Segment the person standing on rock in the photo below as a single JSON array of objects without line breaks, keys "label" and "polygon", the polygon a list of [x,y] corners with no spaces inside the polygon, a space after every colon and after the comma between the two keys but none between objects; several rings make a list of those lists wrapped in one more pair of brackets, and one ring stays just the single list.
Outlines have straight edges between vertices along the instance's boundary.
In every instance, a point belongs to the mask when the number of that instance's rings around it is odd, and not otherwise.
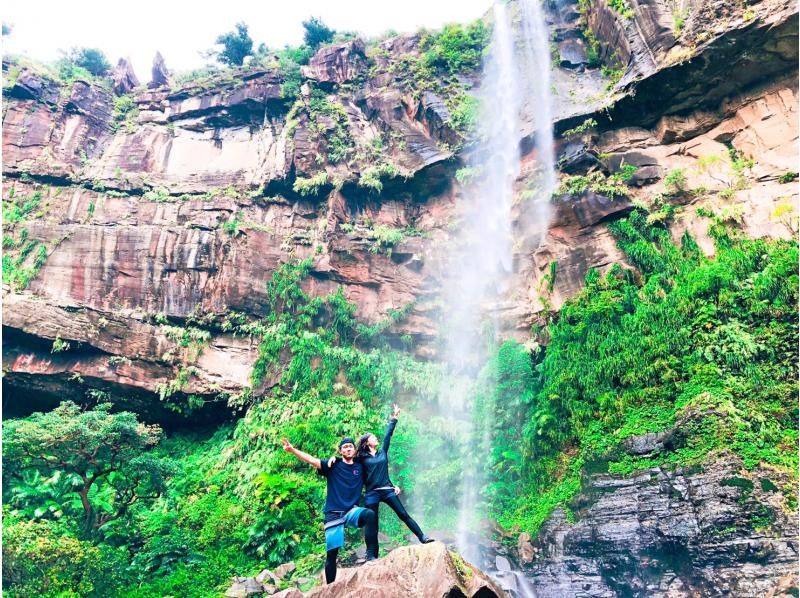
[{"label": "person standing on rock", "polygon": [[367,561],[378,558],[377,514],[372,510],[357,506],[361,497],[364,465],[354,461],[355,453],[355,445],[352,438],[346,437],[339,442],[339,451],[341,458],[331,462],[323,461],[293,447],[286,438],[282,439],[283,449],[316,469],[320,475],[326,476],[327,490],[324,512],[324,525],[326,544],[326,552],[325,575],[327,583],[332,583],[336,577],[336,561],[339,550],[344,544],[344,527],[363,527],[367,552]]},{"label": "person standing on rock", "polygon": [[366,489],[365,506],[374,512],[377,524],[380,503],[384,502],[389,506],[422,543],[427,543],[435,541],[422,532],[418,524],[408,513],[398,497],[399,492],[397,487],[390,481],[388,470],[388,453],[392,436],[398,421],[400,409],[396,404],[379,450],[376,435],[367,433],[360,437],[356,461],[364,465],[364,482]]}]

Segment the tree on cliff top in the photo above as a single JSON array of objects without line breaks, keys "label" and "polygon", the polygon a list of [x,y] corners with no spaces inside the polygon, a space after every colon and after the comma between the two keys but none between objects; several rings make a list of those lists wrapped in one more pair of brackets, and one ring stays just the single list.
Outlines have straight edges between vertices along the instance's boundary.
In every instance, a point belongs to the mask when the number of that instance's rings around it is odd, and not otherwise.
[{"label": "tree on cliff top", "polygon": [[63,57],[59,62],[61,68],[72,66],[84,69],[94,76],[102,76],[108,73],[111,69],[111,65],[103,52],[96,48],[74,47],[63,53]]},{"label": "tree on cliff top", "polygon": [[333,40],[335,31],[324,24],[322,20],[316,17],[312,17],[302,23],[304,30],[304,41],[307,46],[313,50],[315,50],[321,45],[329,43]]},{"label": "tree on cliff top", "polygon": [[4,447],[4,464],[7,474],[18,478],[24,471],[32,469],[49,474],[61,471],[73,480],[71,493],[78,495],[83,513],[84,530],[88,535],[106,523],[124,516],[134,503],[157,498],[165,487],[165,480],[172,472],[172,463],[151,456],[148,451],[157,445],[161,437],[161,429],[156,425],[147,425],[138,421],[135,414],[128,412],[110,413],[111,404],[102,404],[85,412],[73,402],[67,401],[49,413],[35,413],[27,418],[7,421],[3,423]]},{"label": "tree on cliff top", "polygon": [[215,44],[223,46],[222,50],[212,50],[209,54],[217,59],[221,63],[231,66],[241,66],[244,62],[245,58],[253,54],[253,41],[248,32],[248,27],[244,22],[240,22],[235,25],[235,31],[230,31],[220,35],[216,39]]}]

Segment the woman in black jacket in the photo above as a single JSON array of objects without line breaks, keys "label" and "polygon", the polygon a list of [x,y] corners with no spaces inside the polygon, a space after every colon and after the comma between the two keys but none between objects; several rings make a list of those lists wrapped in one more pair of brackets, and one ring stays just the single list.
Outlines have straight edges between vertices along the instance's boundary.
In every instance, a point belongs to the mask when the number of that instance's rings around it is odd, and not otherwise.
[{"label": "woman in black jacket", "polygon": [[386,503],[418,538],[420,542],[425,543],[434,542],[432,538],[423,533],[416,521],[409,515],[398,497],[398,493],[390,480],[388,470],[388,454],[391,438],[397,423],[397,419],[400,413],[400,408],[396,404],[380,449],[377,438],[372,433],[361,436],[357,449],[357,460],[363,464],[364,483],[366,488],[365,506],[373,511],[377,519],[380,502]]}]

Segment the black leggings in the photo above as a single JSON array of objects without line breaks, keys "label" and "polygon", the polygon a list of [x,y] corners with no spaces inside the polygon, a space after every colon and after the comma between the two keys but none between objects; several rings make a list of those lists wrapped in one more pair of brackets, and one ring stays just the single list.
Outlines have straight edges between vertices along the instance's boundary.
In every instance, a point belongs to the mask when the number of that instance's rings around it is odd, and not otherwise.
[{"label": "black leggings", "polygon": [[370,501],[365,506],[370,509],[375,513],[376,521],[376,530],[378,526],[378,519],[380,502],[386,503],[397,515],[415,536],[421,541],[424,535],[421,529],[417,523],[408,513],[397,495],[392,491],[384,491],[379,494],[379,501],[373,503],[374,496],[370,497]]},{"label": "black leggings", "polygon": [[[360,515],[358,521],[358,526],[364,528],[365,541],[367,549],[367,558],[378,558],[377,520],[377,516],[375,512],[370,510],[365,510]],[[339,548],[327,551],[326,555],[325,570],[326,583],[331,583],[336,579],[337,559]]]}]

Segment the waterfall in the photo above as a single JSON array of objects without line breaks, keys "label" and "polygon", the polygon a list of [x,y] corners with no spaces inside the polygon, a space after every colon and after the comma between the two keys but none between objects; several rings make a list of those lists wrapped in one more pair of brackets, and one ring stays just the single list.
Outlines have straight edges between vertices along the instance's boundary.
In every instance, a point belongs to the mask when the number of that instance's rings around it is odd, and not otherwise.
[{"label": "waterfall", "polygon": [[530,209],[525,211],[524,225],[529,227],[528,231],[540,239],[545,232],[549,221],[550,207],[549,199],[556,186],[555,161],[553,142],[553,97],[551,93],[551,71],[549,41],[549,34],[539,0],[520,0],[524,38],[524,53],[527,75],[525,79],[527,84],[526,93],[532,100],[534,104],[532,112],[534,119],[536,156],[539,176],[536,195]]},{"label": "waterfall", "polygon": [[[464,186],[460,225],[450,253],[449,274],[443,293],[446,307],[441,334],[444,342],[442,360],[447,371],[439,391],[437,410],[432,416],[446,422],[458,444],[447,457],[459,461],[460,479],[457,488],[446,489],[459,495],[456,546],[465,557],[477,563],[481,560],[471,539],[485,511],[480,491],[488,481],[487,455],[477,449],[491,445],[491,414],[475,414],[474,395],[477,379],[488,352],[487,345],[495,340],[499,323],[497,305],[507,297],[515,262],[515,253],[529,252],[540,242],[548,226],[550,196],[555,186],[550,83],[549,38],[539,0],[519,0],[510,4],[500,0],[492,8],[493,26],[491,44],[485,58],[479,95],[482,111],[477,145],[472,149],[468,167],[476,174],[475,181]],[[534,193],[522,202],[515,197],[515,185],[521,174],[520,140],[531,132],[523,121],[523,113],[533,117],[535,158]],[[417,459],[418,471],[425,469],[428,454]],[[530,595],[520,574],[519,593]]]},{"label": "waterfall", "polygon": [[[514,42],[506,4],[498,2],[493,7],[494,24],[490,50],[485,63],[480,95],[482,110],[481,126],[479,132],[480,144],[472,164],[479,174],[476,183],[464,190],[465,201],[457,268],[447,290],[450,315],[446,330],[445,359],[452,373],[474,380],[480,367],[481,356],[485,354],[481,332],[494,336],[494,322],[483,320],[481,306],[500,295],[512,267],[512,233],[511,218],[514,180],[519,176],[519,121],[522,104],[522,81],[516,65]],[[464,469],[459,510],[456,543],[459,550],[469,558],[472,545],[467,536],[482,512],[479,491],[486,479],[482,467],[468,467]],[[460,395],[457,414],[468,422],[468,447],[474,447],[477,433],[488,426],[476,426],[470,397]],[[468,393],[469,384],[461,384]]]}]

